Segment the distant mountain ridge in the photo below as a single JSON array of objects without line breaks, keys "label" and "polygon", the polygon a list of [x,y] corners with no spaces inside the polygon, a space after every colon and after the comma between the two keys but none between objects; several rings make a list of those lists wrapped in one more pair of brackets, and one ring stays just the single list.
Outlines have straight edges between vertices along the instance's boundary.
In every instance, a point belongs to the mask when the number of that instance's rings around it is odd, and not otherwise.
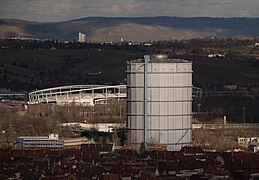
[{"label": "distant mountain ridge", "polygon": [[201,38],[210,36],[221,37],[253,37],[259,35],[259,18],[223,18],[201,17],[191,17],[187,18],[179,17],[170,17],[162,16],[160,17],[90,17],[60,22],[33,22],[20,20],[6,19],[0,19],[0,37],[27,37],[44,39],[48,39],[69,40],[67,41],[77,40],[78,36],[78,32],[82,32],[86,34],[88,41],[97,42],[118,41],[122,38],[127,41],[162,40],[182,39]]}]

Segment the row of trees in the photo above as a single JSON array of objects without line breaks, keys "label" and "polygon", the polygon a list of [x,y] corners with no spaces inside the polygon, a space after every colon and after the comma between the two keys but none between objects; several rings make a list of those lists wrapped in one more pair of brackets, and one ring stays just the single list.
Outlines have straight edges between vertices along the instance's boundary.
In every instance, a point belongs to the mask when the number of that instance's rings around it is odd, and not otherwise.
[{"label": "row of trees", "polygon": [[[13,109],[0,111],[0,147],[5,148],[12,148],[15,144],[15,140],[18,136],[25,135],[37,136],[43,135],[47,135],[50,133],[58,133],[62,137],[71,137],[73,134],[60,126],[61,123],[68,122],[82,122],[87,121],[88,123],[113,122],[121,123],[125,121],[125,102],[121,101],[107,105],[101,105],[94,107],[87,107],[71,105],[72,106],[57,106],[49,105],[41,106],[41,108],[29,108],[28,111],[18,111]],[[219,151],[224,151],[232,149],[239,148],[237,141],[232,138],[228,138],[225,134],[224,130],[213,130],[199,129],[197,130],[193,130],[193,140],[194,144],[200,145],[207,149],[213,149]],[[119,145],[128,144],[129,134],[126,130],[118,129],[112,134],[107,134],[103,137],[96,136],[94,140],[104,141],[106,139]],[[154,138],[154,144],[159,143]],[[141,152],[146,147],[141,146]]]},{"label": "row of trees", "polygon": [[194,144],[201,146],[206,149],[208,150],[225,151],[237,149],[245,149],[238,145],[237,141],[231,138],[225,136],[223,131],[221,130],[211,131],[213,130],[200,129],[196,129],[198,130],[193,130],[193,140]]},{"label": "row of trees", "polygon": [[[226,38],[217,38],[211,37],[213,38],[194,39],[182,40],[159,41],[141,42],[133,42],[132,41],[130,45],[129,42],[109,43],[93,43],[89,42],[85,43],[79,43],[75,41],[68,42],[64,42],[56,40],[49,40],[43,41],[35,40],[0,39],[0,46],[5,48],[16,49],[53,49],[51,50],[60,49],[107,49],[130,50],[138,51],[157,50],[164,50],[168,48],[179,49],[191,49],[199,47],[212,47],[214,48],[231,47],[235,46],[236,47],[253,45],[256,40],[254,39],[248,39]],[[150,44],[147,46],[146,44]]]},{"label": "row of trees", "polygon": [[18,136],[30,135],[33,136],[47,135],[50,133],[58,133],[62,137],[69,137],[74,135],[62,127],[60,123],[75,122],[80,122],[82,123],[86,121],[89,123],[114,122],[125,122],[125,101],[115,101],[109,104],[98,105],[94,107],[81,106],[77,105],[67,105],[63,106],[49,105],[37,105],[28,107],[27,111],[20,111],[13,109],[4,109],[0,110],[0,146],[5,147],[10,147]]}]

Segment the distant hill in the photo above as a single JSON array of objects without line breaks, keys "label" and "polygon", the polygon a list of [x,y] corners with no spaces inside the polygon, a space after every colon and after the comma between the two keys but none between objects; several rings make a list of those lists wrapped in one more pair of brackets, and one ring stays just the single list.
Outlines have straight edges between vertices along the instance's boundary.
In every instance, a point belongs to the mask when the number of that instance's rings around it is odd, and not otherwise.
[{"label": "distant hill", "polygon": [[51,23],[33,22],[9,19],[0,19],[0,37],[27,37],[47,39],[70,40],[68,41],[77,40],[78,36],[78,32],[84,32],[87,36],[87,40],[94,42],[117,41],[122,37],[127,41],[159,40],[185,39],[196,38],[201,38],[210,36],[221,37],[253,37],[259,35],[259,18],[221,18],[199,17],[181,18],[183,17],[88,17],[69,21]]}]

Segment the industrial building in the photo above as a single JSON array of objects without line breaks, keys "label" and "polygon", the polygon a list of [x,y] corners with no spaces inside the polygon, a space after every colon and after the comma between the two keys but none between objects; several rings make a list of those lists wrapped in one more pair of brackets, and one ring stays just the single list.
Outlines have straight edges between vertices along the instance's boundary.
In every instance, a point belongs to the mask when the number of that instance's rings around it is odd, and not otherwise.
[{"label": "industrial building", "polygon": [[59,140],[59,135],[57,134],[53,134],[53,133],[46,136],[21,136],[17,138],[16,143],[17,143],[16,146],[17,148],[28,149],[51,149],[49,148],[59,149],[64,147],[64,142]]},{"label": "industrial building", "polygon": [[192,127],[191,123],[192,121],[192,62],[180,59],[173,59],[169,58],[165,55],[152,55],[151,57],[146,55],[143,59],[138,59],[127,62],[127,126],[130,131],[130,141],[134,148],[139,148],[143,141],[147,147],[150,144],[158,144],[167,146],[168,150],[179,150],[184,146],[190,144],[192,135],[191,131]]}]

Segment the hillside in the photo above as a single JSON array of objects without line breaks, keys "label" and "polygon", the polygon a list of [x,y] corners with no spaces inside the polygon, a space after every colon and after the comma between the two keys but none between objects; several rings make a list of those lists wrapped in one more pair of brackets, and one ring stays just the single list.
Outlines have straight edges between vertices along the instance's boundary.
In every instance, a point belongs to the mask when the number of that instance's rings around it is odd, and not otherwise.
[{"label": "hillside", "polygon": [[124,81],[125,77],[126,61],[143,55],[138,52],[111,50],[104,50],[100,51],[96,50],[82,50],[78,49],[74,50],[65,50],[61,49],[57,50],[51,50],[43,49],[39,50],[27,49],[1,49],[0,52],[1,59],[0,60],[0,82],[1,80],[0,88],[9,88],[13,90],[36,89],[69,84],[118,84]]},{"label": "hillside", "polygon": [[93,42],[116,41],[120,41],[121,36],[127,41],[160,40],[201,38],[210,36],[221,37],[253,37],[259,35],[259,18],[220,18],[198,17],[183,18],[179,17],[110,17],[89,17],[85,18],[61,22],[50,23],[46,22],[44,23],[23,21],[21,20],[0,19],[0,37],[29,37],[33,38],[66,40],[71,41],[77,39],[78,32],[84,32],[87,36],[87,40]]},{"label": "hillside", "polygon": [[[59,49],[55,50],[45,49],[0,49],[0,77],[1,83],[0,88],[10,88],[14,90],[29,90],[69,84],[118,84],[124,82],[126,76],[125,72],[126,68],[126,61],[141,57],[146,53],[146,52],[125,50],[75,49]],[[193,78],[194,84],[203,87],[205,85],[211,84],[215,85],[220,83],[222,88],[224,84],[249,83],[253,84],[259,82],[259,74],[258,67],[251,62],[250,61],[238,62],[234,60],[218,59],[209,59],[205,57],[185,56],[179,57],[193,61],[193,67],[194,71]]]}]

